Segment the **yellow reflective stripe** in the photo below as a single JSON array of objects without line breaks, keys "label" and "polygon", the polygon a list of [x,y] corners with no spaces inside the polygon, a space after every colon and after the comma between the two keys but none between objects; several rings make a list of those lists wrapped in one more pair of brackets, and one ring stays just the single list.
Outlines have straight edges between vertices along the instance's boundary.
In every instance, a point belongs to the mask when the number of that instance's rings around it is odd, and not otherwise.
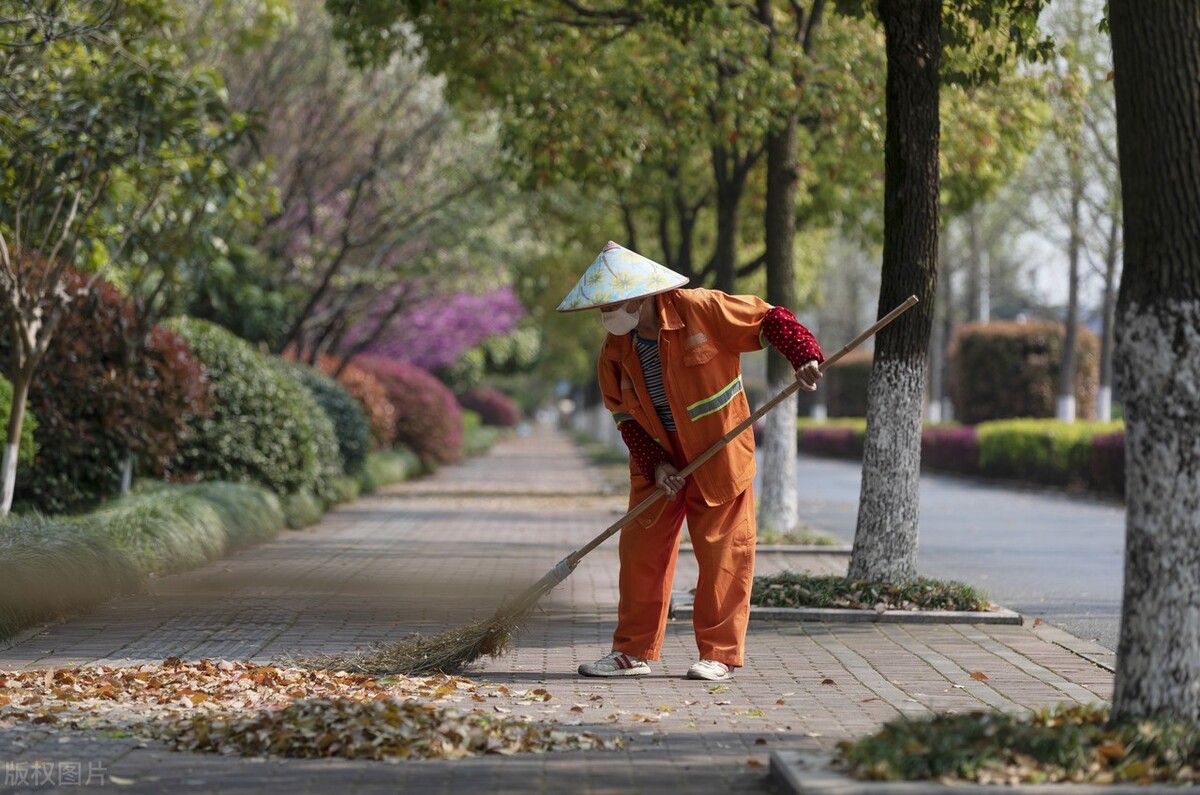
[{"label": "yellow reflective stripe", "polygon": [[687,409],[690,420],[694,421],[702,417],[720,410],[730,403],[737,394],[741,392],[743,388],[741,374],[725,387],[714,395],[691,404]]}]

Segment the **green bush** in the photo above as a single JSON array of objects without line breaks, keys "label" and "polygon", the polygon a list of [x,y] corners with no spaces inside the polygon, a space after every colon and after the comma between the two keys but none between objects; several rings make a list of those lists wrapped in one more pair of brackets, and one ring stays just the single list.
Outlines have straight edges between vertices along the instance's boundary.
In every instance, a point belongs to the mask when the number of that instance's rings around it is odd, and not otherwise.
[{"label": "green bush", "polygon": [[95,522],[50,518],[35,514],[9,516],[0,522],[0,638],[7,638],[35,622],[98,603],[115,595],[137,591],[140,581],[140,573],[131,556],[111,544]]},{"label": "green bush", "polygon": [[[967,424],[1019,417],[1046,418],[1055,416],[1065,331],[1063,324],[1052,321],[970,323],[959,328],[950,344],[950,392],[956,418]],[[1078,337],[1075,393],[1078,417],[1086,420],[1093,416],[1099,377],[1099,346],[1095,335],[1081,327]]]},{"label": "green bush", "polygon": [[[37,448],[35,442],[34,434],[37,427],[37,421],[32,412],[27,409],[25,414],[18,451],[18,464],[27,465],[33,461]],[[13,387],[9,381],[0,376],[0,428],[7,429],[11,413],[13,393]]]},{"label": "green bush", "polygon": [[297,530],[313,526],[319,522],[325,511],[325,503],[320,497],[306,490],[302,490],[285,496],[282,500],[286,526],[292,529]]},{"label": "green bush", "polygon": [[1088,482],[1092,438],[1097,435],[1111,433],[1122,428],[1121,423],[1080,422],[1070,423],[1041,419],[1020,419],[982,423],[975,428],[979,444],[980,472],[988,476],[1020,479],[1058,486],[1081,486]]},{"label": "green bush", "polygon": [[271,363],[286,377],[292,380],[303,392],[302,400],[306,416],[310,421],[317,455],[318,473],[316,481],[308,490],[326,506],[337,503],[336,480],[345,473],[335,426],[321,403],[305,381],[304,366],[278,359],[270,359]]},{"label": "green bush", "polygon": [[316,437],[311,416],[311,397],[245,342],[214,323],[187,318],[170,321],[169,326],[189,342],[193,352],[205,367],[209,417],[194,417],[189,421],[190,433],[178,451],[173,470],[208,480],[249,481],[261,484],[281,495],[316,488],[321,474]]},{"label": "green bush", "polygon": [[[827,371],[822,382],[824,393],[823,397],[828,417],[865,417],[867,408],[868,385],[873,362],[873,351],[858,350],[848,354]],[[799,393],[799,411],[806,416],[815,402],[814,393],[803,392]]]},{"label": "green bush", "polygon": [[390,451],[380,451],[369,454],[363,471],[360,476],[361,491],[368,494],[388,485],[399,483],[423,474],[425,470],[418,456],[409,449],[398,447]]},{"label": "green bush", "polygon": [[341,459],[342,474],[354,476],[361,471],[371,446],[371,428],[366,414],[362,406],[346,388],[332,378],[313,368],[297,363],[292,363],[290,368],[320,405],[333,424]]}]

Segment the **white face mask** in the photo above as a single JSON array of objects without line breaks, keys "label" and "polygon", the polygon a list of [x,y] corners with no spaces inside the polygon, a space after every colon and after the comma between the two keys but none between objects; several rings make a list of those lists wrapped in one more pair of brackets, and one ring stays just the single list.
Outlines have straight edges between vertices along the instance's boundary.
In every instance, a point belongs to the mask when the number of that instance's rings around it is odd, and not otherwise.
[{"label": "white face mask", "polygon": [[610,333],[618,336],[626,334],[633,330],[638,324],[640,316],[640,306],[632,313],[625,311],[623,306],[613,310],[601,312],[601,321],[605,329]]}]

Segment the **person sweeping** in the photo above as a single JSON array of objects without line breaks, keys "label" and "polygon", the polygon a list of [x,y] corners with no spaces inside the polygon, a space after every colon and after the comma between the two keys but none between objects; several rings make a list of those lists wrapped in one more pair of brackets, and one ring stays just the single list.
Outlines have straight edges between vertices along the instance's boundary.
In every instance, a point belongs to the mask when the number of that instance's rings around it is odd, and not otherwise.
[{"label": "person sweeping", "polygon": [[740,370],[740,354],[772,345],[788,359],[802,388],[812,392],[821,376],[822,350],[813,335],[786,307],[773,307],[754,295],[732,295],[709,289],[682,289],[688,278],[615,243],[609,242],[557,309],[562,313],[596,308],[608,333],[598,359],[598,382],[605,402],[630,453],[630,506],[636,506],[659,488],[670,498],[619,530],[619,606],[611,653],[578,667],[580,675],[609,677],[649,675],[651,662],[661,658],[680,530],[685,518],[699,568],[692,619],[700,658],[687,671],[688,679],[725,680],[743,663],[756,542],[755,508],[752,487],[755,469],[753,433],[746,430],[685,479],[678,474],[685,465],[750,416]]}]

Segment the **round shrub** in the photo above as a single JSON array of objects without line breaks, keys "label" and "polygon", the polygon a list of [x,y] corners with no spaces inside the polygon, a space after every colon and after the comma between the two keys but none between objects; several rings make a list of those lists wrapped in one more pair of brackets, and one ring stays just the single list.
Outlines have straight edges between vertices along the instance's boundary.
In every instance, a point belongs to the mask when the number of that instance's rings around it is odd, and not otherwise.
[{"label": "round shrub", "polygon": [[[827,371],[822,382],[824,392],[822,398],[826,407],[827,416],[832,418],[853,417],[866,417],[868,387],[873,361],[873,350],[857,350],[847,354],[833,367]],[[800,392],[798,408],[802,416],[809,413],[817,398],[814,393]]]},{"label": "round shrub", "polygon": [[211,414],[192,418],[187,438],[178,451],[173,467],[178,473],[203,479],[260,483],[280,495],[315,489],[320,475],[318,452],[311,414],[312,401],[302,387],[259,354],[250,345],[218,325],[190,318],[172,320],[169,326],[187,340],[207,372],[207,397]]},{"label": "round shrub", "polygon": [[[1048,418],[1055,417],[1059,375],[1062,363],[1065,326],[1055,321],[997,322],[963,325],[955,334],[950,345],[950,392],[956,418],[966,424],[1009,418]],[[1078,419],[1089,419],[1093,416],[1099,373],[1097,337],[1081,327],[1078,335],[1075,392]]]},{"label": "round shrub", "polygon": [[410,364],[377,356],[360,356],[354,362],[376,377],[384,387],[395,410],[396,441],[410,447],[427,466],[461,461],[463,454],[463,421],[460,406],[449,389],[428,372]]},{"label": "round shrub", "polygon": [[[115,287],[102,281],[70,303],[30,386],[29,407],[39,421],[35,437],[39,450],[31,466],[18,470],[16,499],[22,504],[50,514],[81,510],[119,491],[122,466],[129,455],[133,455],[137,472],[158,477],[165,473],[188,426],[188,418],[205,412],[204,372],[185,341],[164,327],[152,328],[145,340],[137,340],[133,307]],[[82,293],[86,278],[79,273],[66,273],[67,291]],[[8,336],[2,335],[0,358],[7,360]]]},{"label": "round shrub", "polygon": [[[34,435],[37,425],[37,421],[31,411],[27,408],[24,418],[18,450],[18,465],[27,465],[34,459],[36,448]],[[7,429],[11,413],[13,390],[12,384],[0,375],[0,428]]]},{"label": "round shrub", "polygon": [[346,388],[328,376],[311,367],[296,363],[290,365],[293,373],[321,407],[333,424],[341,462],[342,474],[355,475],[361,471],[371,444],[371,429],[364,409]]},{"label": "round shrub", "polygon": [[343,466],[335,426],[319,401],[308,387],[304,379],[304,371],[310,369],[301,365],[279,359],[270,359],[271,363],[286,377],[302,389],[305,412],[311,422],[318,463],[318,477],[312,488],[313,495],[321,506],[337,503],[337,491],[336,480],[343,475]]},{"label": "round shrub", "polygon": [[459,403],[465,409],[476,412],[480,417],[484,425],[508,428],[516,427],[520,419],[520,413],[516,404],[504,394],[493,388],[481,386],[469,391],[459,397]]},{"label": "round shrub", "polygon": [[[336,379],[359,404],[365,413],[370,427],[371,440],[374,450],[390,450],[395,440],[395,410],[383,385],[371,374],[350,362],[336,375]],[[318,362],[319,369],[332,377],[337,370],[341,360],[330,356],[321,356]]]}]

